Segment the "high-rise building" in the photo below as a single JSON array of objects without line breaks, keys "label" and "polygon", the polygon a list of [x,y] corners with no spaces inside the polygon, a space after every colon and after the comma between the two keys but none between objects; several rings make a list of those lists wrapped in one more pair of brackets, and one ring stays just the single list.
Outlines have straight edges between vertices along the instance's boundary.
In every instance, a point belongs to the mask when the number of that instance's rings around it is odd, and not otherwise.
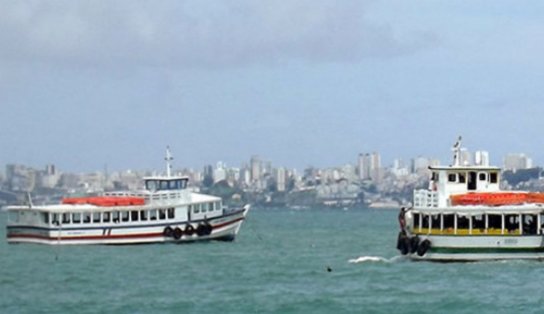
[{"label": "high-rise building", "polygon": [[222,162],[221,161],[217,163],[216,167],[213,172],[214,183],[228,179],[227,178],[227,176],[226,165]]},{"label": "high-rise building", "polygon": [[484,166],[489,166],[490,163],[489,158],[489,152],[485,151],[476,151],[474,156],[475,160],[475,165]]},{"label": "high-rise building", "polygon": [[533,167],[532,163],[532,159],[525,155],[525,154],[519,153],[521,154],[507,154],[505,158],[504,159],[504,169],[507,170],[527,169]]},{"label": "high-rise building", "polygon": [[381,167],[381,158],[379,153],[373,152],[374,153],[359,154],[357,164],[356,171],[360,180],[367,180],[369,179],[373,181],[380,181],[383,175],[383,170]]},{"label": "high-rise building", "polygon": [[381,166],[381,157],[379,153],[375,152],[370,155],[370,177],[372,181],[376,182],[380,182],[383,176],[383,172]]},{"label": "high-rise building", "polygon": [[262,169],[261,159],[257,156],[255,155],[251,157],[250,164],[251,176],[251,180],[252,182],[256,182],[260,180],[262,172],[261,167]]},{"label": "high-rise building", "polygon": [[286,171],[284,168],[280,167],[281,168],[277,168],[275,172],[275,177],[276,181],[277,191],[282,192],[286,190]]}]

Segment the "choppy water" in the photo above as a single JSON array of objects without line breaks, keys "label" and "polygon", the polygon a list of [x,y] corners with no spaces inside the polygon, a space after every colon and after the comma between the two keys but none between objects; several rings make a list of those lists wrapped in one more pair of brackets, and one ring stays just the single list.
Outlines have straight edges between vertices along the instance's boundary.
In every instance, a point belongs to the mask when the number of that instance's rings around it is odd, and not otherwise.
[{"label": "choppy water", "polygon": [[5,240],[5,215],[0,215],[0,313],[336,313],[540,313],[544,311],[544,263],[524,261],[438,264],[425,262],[411,262],[399,257],[394,247],[397,233],[396,210],[340,210],[292,211],[286,210],[252,210],[236,241],[231,243],[212,242],[181,245],[92,246],[55,247],[36,245],[6,245]]}]

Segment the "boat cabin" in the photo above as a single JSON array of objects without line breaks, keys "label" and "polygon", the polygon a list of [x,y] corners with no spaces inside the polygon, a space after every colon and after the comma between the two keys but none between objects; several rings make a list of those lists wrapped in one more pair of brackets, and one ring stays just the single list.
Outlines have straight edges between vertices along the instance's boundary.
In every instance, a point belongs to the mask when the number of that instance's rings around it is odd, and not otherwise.
[{"label": "boat cabin", "polygon": [[450,167],[429,167],[431,174],[430,184],[429,189],[438,194],[438,207],[447,206],[451,195],[464,194],[472,192],[477,192],[481,193],[490,192],[498,192],[500,189],[500,168],[496,167],[471,166],[463,167],[458,167],[452,166]]}]

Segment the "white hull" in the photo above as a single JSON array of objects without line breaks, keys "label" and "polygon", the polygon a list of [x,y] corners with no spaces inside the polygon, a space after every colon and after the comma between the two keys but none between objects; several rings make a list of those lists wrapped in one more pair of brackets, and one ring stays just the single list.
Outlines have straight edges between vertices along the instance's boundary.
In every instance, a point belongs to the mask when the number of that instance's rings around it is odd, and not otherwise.
[{"label": "white hull", "polygon": [[410,258],[414,260],[423,261],[450,262],[462,262],[485,261],[510,260],[544,260],[544,253],[457,253],[453,254],[441,253],[429,253],[422,257],[416,255],[411,253]]},{"label": "white hull", "polygon": [[443,262],[454,261],[472,261],[525,259],[534,260],[544,259],[544,237],[540,235],[532,236],[418,236],[422,241],[426,239],[430,241],[431,245],[427,252],[421,256],[415,252],[408,254],[409,258],[416,260],[441,261]]},{"label": "white hull", "polygon": [[168,226],[173,229],[178,228],[184,231],[188,224],[186,221],[143,224],[135,225],[118,223],[88,228],[65,228],[61,226],[54,228],[45,228],[28,225],[18,225],[8,226],[7,235],[7,243],[33,243],[55,245],[107,244],[134,244],[157,243],[180,243],[200,241],[219,240],[230,241],[234,239],[238,232],[249,209],[245,208],[211,219],[206,220],[211,226],[209,234],[199,235],[195,232],[202,221],[191,221],[191,225],[195,231],[191,234],[184,233],[177,239],[171,235],[165,235],[165,230]]}]

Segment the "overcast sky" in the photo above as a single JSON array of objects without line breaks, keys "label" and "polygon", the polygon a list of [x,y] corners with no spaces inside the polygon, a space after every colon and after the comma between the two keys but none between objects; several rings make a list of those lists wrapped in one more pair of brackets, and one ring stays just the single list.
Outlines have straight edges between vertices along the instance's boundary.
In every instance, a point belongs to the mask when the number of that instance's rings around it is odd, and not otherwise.
[{"label": "overcast sky", "polygon": [[507,152],[526,152],[539,165],[544,165],[544,1],[535,1],[348,1],[309,0],[305,1],[180,1],[14,1],[0,0],[0,164],[17,162],[40,168],[51,162],[64,171],[100,171],[106,163],[110,169],[162,169],[165,145],[170,145],[175,156],[175,166],[198,168],[222,160],[230,166],[239,166],[255,153],[279,166],[302,168],[309,165],[326,167],[355,162],[359,153],[380,151],[384,165],[396,158],[408,159],[420,155],[450,160],[450,147],[460,134],[469,150],[487,149],[496,165]]}]

